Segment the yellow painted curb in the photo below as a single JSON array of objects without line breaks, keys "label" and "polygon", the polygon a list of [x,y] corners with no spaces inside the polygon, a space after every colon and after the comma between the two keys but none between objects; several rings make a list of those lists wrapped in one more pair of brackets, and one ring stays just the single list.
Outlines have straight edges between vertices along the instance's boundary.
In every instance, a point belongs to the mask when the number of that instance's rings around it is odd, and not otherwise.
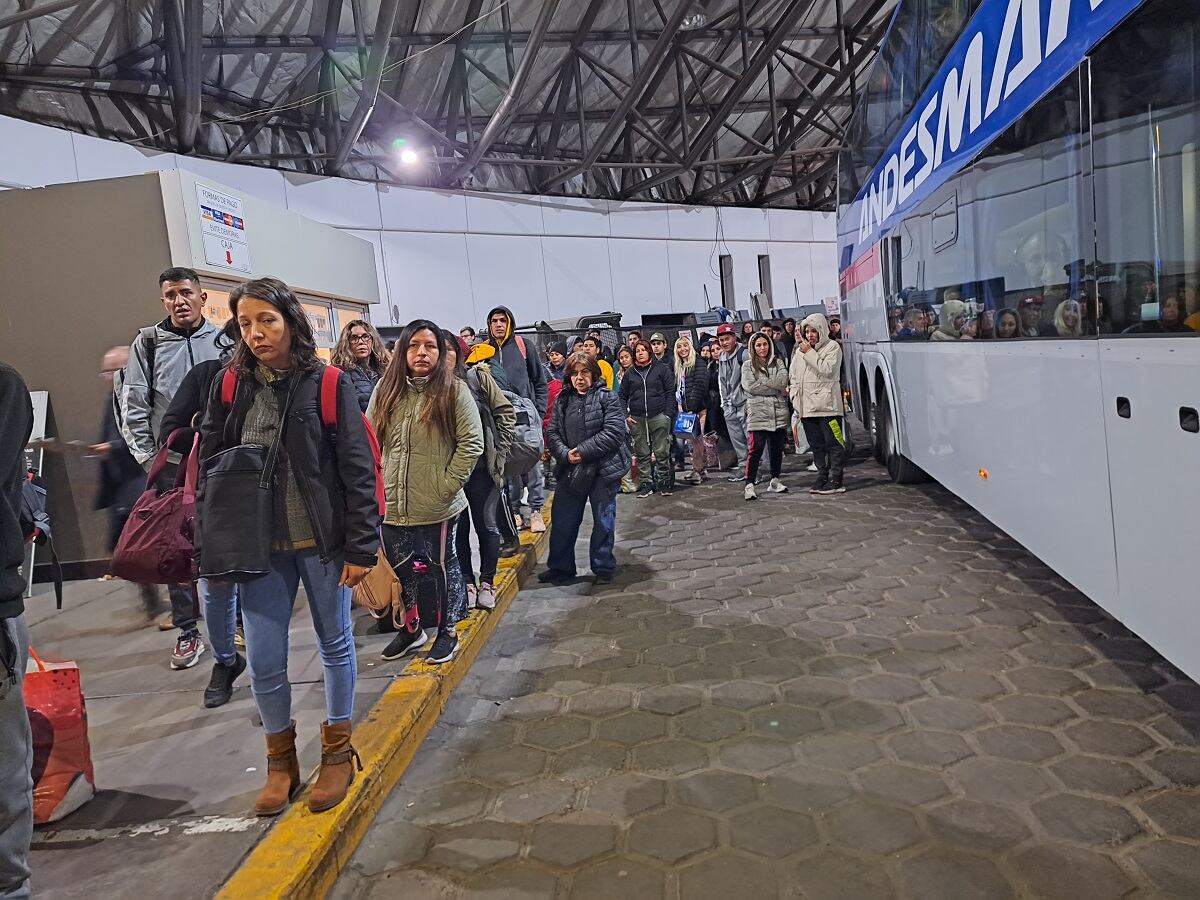
[{"label": "yellow painted curb", "polygon": [[500,560],[496,578],[497,602],[494,611],[473,610],[457,627],[460,643],[459,654],[452,663],[438,666],[414,659],[389,686],[354,731],[354,744],[362,759],[363,771],[357,774],[345,800],[334,809],[318,814],[309,813],[302,793],[253,848],[215,896],[220,900],[305,900],[325,897],[354,853],[381,806],[399,780],[453,692],[463,678],[519,590],[521,580],[531,572],[549,536],[550,515],[549,502],[543,511],[548,527],[543,535],[521,534],[522,549],[512,557]]}]

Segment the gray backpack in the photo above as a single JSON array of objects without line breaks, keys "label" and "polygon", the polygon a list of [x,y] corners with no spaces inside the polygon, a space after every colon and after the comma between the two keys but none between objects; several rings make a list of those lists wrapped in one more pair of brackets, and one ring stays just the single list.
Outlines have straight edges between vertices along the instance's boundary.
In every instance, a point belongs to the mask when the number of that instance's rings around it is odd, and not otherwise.
[{"label": "gray backpack", "polygon": [[505,478],[513,478],[528,473],[540,460],[544,447],[542,421],[532,400],[508,391],[503,392],[513,405],[516,415],[515,437],[509,448],[505,463]]}]

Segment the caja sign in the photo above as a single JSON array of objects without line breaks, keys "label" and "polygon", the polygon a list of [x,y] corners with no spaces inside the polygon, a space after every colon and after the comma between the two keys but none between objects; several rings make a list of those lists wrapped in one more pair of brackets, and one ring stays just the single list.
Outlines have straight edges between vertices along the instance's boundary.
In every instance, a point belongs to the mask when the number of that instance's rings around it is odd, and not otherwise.
[{"label": "caja sign", "polygon": [[846,213],[839,227],[843,270],[879,239],[880,235],[956,173],[1078,65],[1087,53],[1144,0],[984,0],[907,120]]}]

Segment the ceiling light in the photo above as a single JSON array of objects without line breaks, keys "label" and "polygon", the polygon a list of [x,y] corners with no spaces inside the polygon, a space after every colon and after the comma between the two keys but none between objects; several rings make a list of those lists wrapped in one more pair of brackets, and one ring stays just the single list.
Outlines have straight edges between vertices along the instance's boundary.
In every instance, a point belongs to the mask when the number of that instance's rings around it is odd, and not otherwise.
[{"label": "ceiling light", "polygon": [[419,155],[413,148],[405,148],[400,151],[399,158],[401,163],[408,165],[413,165],[419,161]]},{"label": "ceiling light", "polygon": [[703,27],[708,21],[706,13],[698,11],[685,16],[680,25],[681,30],[693,30]]}]

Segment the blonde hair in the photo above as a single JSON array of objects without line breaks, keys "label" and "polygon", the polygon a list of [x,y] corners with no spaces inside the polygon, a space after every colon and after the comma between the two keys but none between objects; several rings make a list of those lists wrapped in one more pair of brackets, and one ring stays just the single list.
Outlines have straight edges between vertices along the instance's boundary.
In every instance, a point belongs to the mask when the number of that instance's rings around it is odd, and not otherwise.
[{"label": "blonde hair", "polygon": [[[681,380],[694,368],[696,359],[696,353],[695,348],[690,338],[686,336],[680,336],[676,341],[672,349],[676,379]],[[680,344],[685,342],[688,344],[689,352],[687,356],[681,360],[678,354],[678,349]]]}]

